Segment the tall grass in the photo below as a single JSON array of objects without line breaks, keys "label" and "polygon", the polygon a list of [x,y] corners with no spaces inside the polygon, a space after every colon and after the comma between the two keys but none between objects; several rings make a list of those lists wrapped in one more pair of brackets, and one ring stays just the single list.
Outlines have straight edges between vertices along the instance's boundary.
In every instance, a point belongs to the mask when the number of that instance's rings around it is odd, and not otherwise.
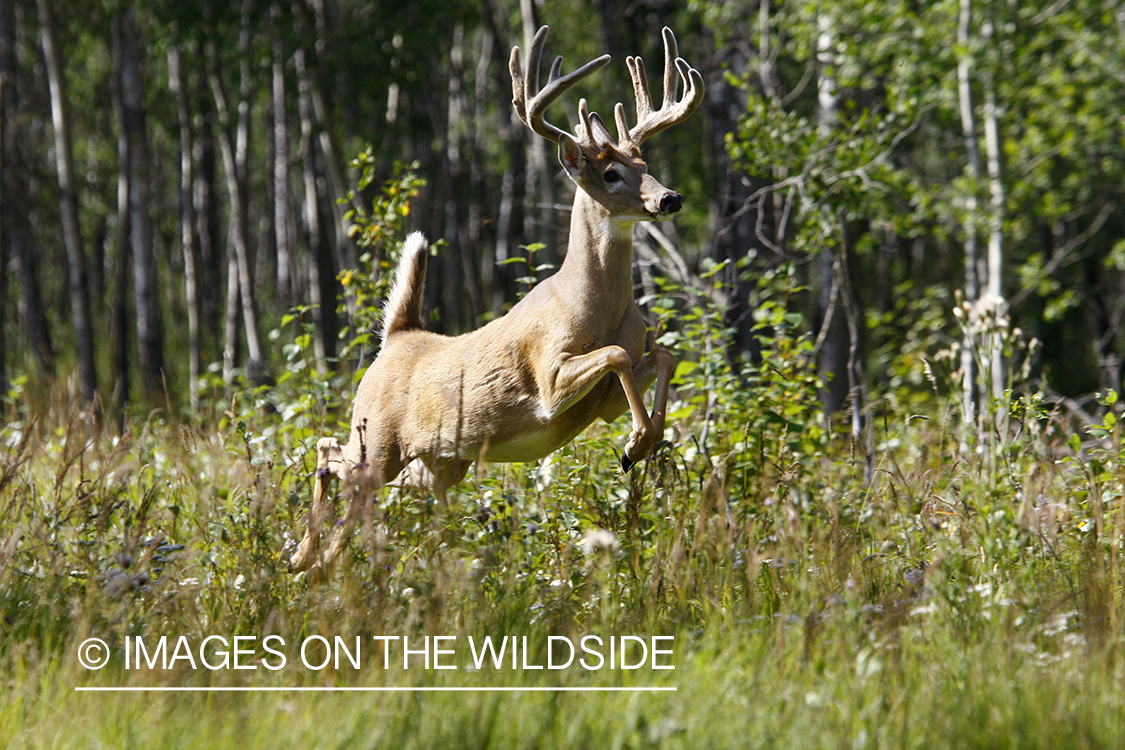
[{"label": "tall grass", "polygon": [[[128,423],[123,432],[94,429],[62,399],[38,411],[14,393],[0,437],[0,680],[0,744],[33,748],[102,747],[872,747],[1093,748],[1125,746],[1122,553],[1125,448],[1114,395],[1103,396],[1093,427],[1078,430],[1031,391],[1013,390],[993,405],[999,426],[982,438],[958,424],[956,373],[943,375],[904,346],[891,366],[917,370],[929,398],[904,385],[869,401],[863,439],[855,442],[820,416],[808,343],[785,304],[789,281],[769,278],[758,320],[771,337],[762,367],[730,368],[718,312],[695,308],[657,308],[664,342],[694,356],[678,367],[667,444],[631,475],[617,469],[623,426],[598,425],[541,464],[481,466],[441,505],[424,491],[384,490],[369,506],[334,578],[315,587],[285,569],[288,551],[303,532],[316,437],[344,432],[350,377],[323,373],[308,359],[300,313],[284,320],[286,371],[276,384],[225,396],[214,386],[205,418],[181,421],[159,411]],[[545,663],[550,636],[673,636],[672,670],[471,668],[467,638],[528,636],[530,665]],[[164,637],[197,645],[209,635],[254,637],[250,661],[260,665],[267,634],[284,639],[288,660],[282,669],[212,670],[179,659],[168,669],[124,668],[125,643]],[[676,692],[86,693],[75,687],[676,687]],[[385,667],[374,637],[454,637],[456,670]],[[315,636],[365,642],[362,664],[311,669],[300,662],[293,647]],[[79,643],[100,637],[114,652],[107,667],[93,672],[78,663]]]},{"label": "tall grass", "polygon": [[[1026,398],[1008,404],[1018,423],[999,440],[994,455],[960,453],[951,416],[896,412],[886,399],[876,408],[870,451],[834,436],[816,415],[815,384],[803,369],[801,344],[789,340],[767,369],[734,374],[703,361],[680,372],[674,442],[631,476],[616,469],[621,430],[600,425],[541,465],[488,466],[474,472],[443,507],[424,493],[396,491],[379,494],[334,579],[315,588],[285,570],[286,548],[302,530],[315,428],[284,429],[264,390],[234,401],[221,421],[193,426],[156,418],[130,424],[123,436],[92,433],[63,405],[4,427],[0,589],[6,702],[0,710],[0,735],[10,747],[223,747],[250,744],[330,747],[375,746],[884,747],[1115,747],[1125,741],[1122,641],[1122,440],[1108,403],[1102,425],[1074,441],[1063,420]],[[195,643],[212,635],[279,636],[292,645],[309,636],[456,636],[458,671],[385,669],[374,648],[360,668],[309,670],[292,655],[283,670],[124,669],[120,656],[126,637],[186,636]],[[532,664],[544,662],[546,637],[675,635],[672,671],[468,669],[466,638],[529,636]],[[675,686],[676,693],[87,694],[75,686]],[[77,663],[77,645],[92,635],[104,639],[118,656],[99,672]]]}]

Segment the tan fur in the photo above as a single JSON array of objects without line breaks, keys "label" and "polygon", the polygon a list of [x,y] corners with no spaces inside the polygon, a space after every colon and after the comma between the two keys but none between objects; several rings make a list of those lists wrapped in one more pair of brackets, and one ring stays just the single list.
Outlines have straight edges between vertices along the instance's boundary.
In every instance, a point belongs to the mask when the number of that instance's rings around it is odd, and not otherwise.
[{"label": "tan fur", "polygon": [[[307,533],[290,559],[291,568],[322,576],[333,568],[368,493],[398,478],[398,483],[428,482],[439,496],[463,478],[472,461],[535,461],[569,442],[597,418],[610,422],[628,409],[633,423],[621,460],[626,469],[647,456],[662,433],[673,360],[668,350],[656,346],[646,355],[646,325],[632,295],[632,228],[637,221],[666,219],[679,208],[681,198],[650,176],[633,143],[622,137],[623,146],[605,143],[604,125],[580,105],[582,140],[543,123],[542,112],[549,102],[536,95],[526,109],[539,112],[540,121],[527,123],[535,131],[559,143],[559,161],[576,185],[567,255],[558,272],[539,284],[505,315],[472,332],[452,338],[421,330],[421,302],[427,247],[421,235],[410,235],[385,312],[382,350],[359,384],[348,442],[321,438]],[[332,517],[332,503],[325,497],[331,476],[358,488],[326,547],[321,548],[321,536]],[[651,416],[644,408],[642,392],[657,382]],[[702,95],[702,82],[690,92],[696,106]],[[661,114],[647,111],[649,128]],[[576,81],[568,75],[563,88]]]}]

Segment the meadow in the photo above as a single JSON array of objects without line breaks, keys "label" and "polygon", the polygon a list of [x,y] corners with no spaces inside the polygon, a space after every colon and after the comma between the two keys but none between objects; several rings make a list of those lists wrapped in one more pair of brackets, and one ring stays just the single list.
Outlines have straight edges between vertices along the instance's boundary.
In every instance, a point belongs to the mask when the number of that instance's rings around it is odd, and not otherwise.
[{"label": "meadow", "polygon": [[[28,382],[8,393],[0,463],[0,746],[21,748],[434,747],[702,748],[1105,748],[1125,746],[1122,560],[1125,447],[1115,394],[1103,393],[1084,423],[1018,380],[1018,352],[1012,353],[1012,386],[974,426],[962,424],[955,359],[909,337],[886,344],[887,387],[867,397],[859,434],[820,413],[808,342],[778,297],[758,305],[768,347],[760,367],[727,363],[719,312],[675,313],[682,324],[662,337],[686,357],[678,367],[666,445],[629,475],[617,463],[627,421],[594,427],[540,465],[481,465],[441,504],[420,490],[390,490],[373,497],[336,575],[315,587],[286,569],[285,558],[303,532],[317,437],[346,432],[351,374],[322,370],[310,357],[300,312],[288,317],[274,339],[284,343],[285,370],[271,385],[228,390],[214,380],[191,418],[168,408],[130,415],[122,428],[93,424],[63,392],[34,398]],[[484,637],[528,648],[515,660],[474,663]],[[109,648],[109,663],[96,670],[83,665],[90,637]],[[567,662],[564,644],[596,646]]]}]

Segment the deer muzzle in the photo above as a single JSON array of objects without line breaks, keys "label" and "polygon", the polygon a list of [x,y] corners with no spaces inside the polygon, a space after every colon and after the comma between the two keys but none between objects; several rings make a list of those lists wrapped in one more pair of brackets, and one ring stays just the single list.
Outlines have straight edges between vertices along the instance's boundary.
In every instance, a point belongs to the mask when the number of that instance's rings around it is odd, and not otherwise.
[{"label": "deer muzzle", "polygon": [[682,208],[682,197],[680,193],[670,192],[662,196],[659,205],[659,213],[663,214],[676,213]]}]

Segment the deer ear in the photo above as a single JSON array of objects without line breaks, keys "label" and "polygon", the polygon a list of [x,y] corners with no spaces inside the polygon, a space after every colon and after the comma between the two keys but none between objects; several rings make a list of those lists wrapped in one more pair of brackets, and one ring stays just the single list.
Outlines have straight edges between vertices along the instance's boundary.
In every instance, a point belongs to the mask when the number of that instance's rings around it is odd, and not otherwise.
[{"label": "deer ear", "polygon": [[590,113],[590,123],[593,137],[595,144],[601,148],[604,148],[616,145],[616,142],[602,119],[595,113]]},{"label": "deer ear", "polygon": [[565,132],[559,135],[558,144],[559,148],[558,159],[570,178],[577,183],[580,179],[585,160],[580,147],[576,141]]}]

